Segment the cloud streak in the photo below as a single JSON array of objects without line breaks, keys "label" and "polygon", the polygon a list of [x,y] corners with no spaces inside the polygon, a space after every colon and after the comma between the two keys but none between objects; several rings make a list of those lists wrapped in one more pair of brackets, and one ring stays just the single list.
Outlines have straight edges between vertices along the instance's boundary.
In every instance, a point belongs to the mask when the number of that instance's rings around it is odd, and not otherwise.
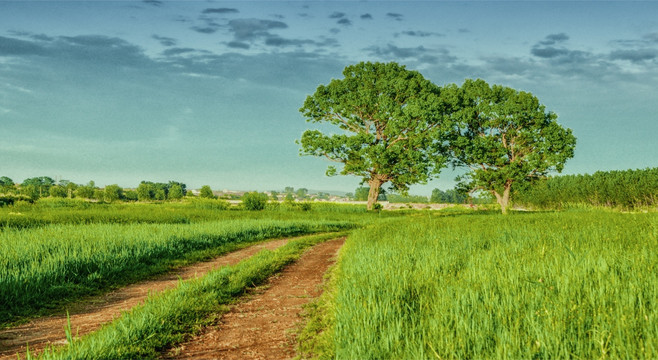
[{"label": "cloud streak", "polygon": [[202,11],[202,14],[234,14],[239,13],[239,10],[234,8],[207,8]]}]

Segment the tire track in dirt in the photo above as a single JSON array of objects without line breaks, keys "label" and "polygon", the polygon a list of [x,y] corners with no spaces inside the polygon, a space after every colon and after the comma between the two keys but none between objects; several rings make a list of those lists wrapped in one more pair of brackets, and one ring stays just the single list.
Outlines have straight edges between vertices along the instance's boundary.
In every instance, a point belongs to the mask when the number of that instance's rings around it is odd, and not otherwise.
[{"label": "tire track in dirt", "polygon": [[[73,335],[83,335],[97,330],[104,324],[120,316],[122,312],[126,311],[141,303],[148,297],[149,293],[162,291],[176,286],[178,281],[202,276],[212,269],[222,266],[235,264],[242,260],[251,256],[264,249],[273,250],[286,244],[290,238],[285,238],[268,241],[244,248],[207,261],[184,267],[149,280],[133,284],[92,299],[82,304],[73,304],[74,310],[69,310]],[[63,345],[67,343],[64,329],[67,322],[66,314],[34,319],[26,324],[0,331],[0,360],[9,359],[16,359],[16,352],[22,356],[26,355],[26,343],[32,354],[39,353],[52,345]]]},{"label": "tire track in dirt", "polygon": [[252,290],[246,301],[237,304],[214,324],[203,330],[201,334],[163,354],[164,359],[289,359],[295,356],[295,336],[290,332],[298,327],[303,304],[320,295],[323,277],[329,266],[334,263],[338,251],[344,243],[345,238],[338,238],[317,245],[308,250],[298,261],[288,266],[280,273],[269,279],[267,285]]}]

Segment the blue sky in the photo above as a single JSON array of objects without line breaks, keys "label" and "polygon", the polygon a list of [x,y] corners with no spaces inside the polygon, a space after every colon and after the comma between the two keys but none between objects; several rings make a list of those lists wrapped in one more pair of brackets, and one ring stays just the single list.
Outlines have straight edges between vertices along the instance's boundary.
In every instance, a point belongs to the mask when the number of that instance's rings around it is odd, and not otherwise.
[{"label": "blue sky", "polygon": [[[362,61],[395,61],[418,71],[436,84],[461,83],[468,77],[532,92],[578,137],[575,157],[567,162],[563,174],[658,166],[658,2],[530,1],[526,2],[362,1],[147,1],[0,1],[0,133],[0,174],[19,182],[28,177],[45,175],[82,183],[93,180],[99,185],[135,186],[141,181],[182,181],[192,189],[208,183],[214,189],[269,190],[289,186],[323,190],[353,191],[360,179],[353,177],[325,177],[326,160],[299,156],[295,140],[313,124],[306,123],[298,111],[307,95],[333,78],[340,78],[343,67]],[[412,187],[412,193],[428,195],[433,188],[451,189],[455,173],[446,169],[438,180]]]}]

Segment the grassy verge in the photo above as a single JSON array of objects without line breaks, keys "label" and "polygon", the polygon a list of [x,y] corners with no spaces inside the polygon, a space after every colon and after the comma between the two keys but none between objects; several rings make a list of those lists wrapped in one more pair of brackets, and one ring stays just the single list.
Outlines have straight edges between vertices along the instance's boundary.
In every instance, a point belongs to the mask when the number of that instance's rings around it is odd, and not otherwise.
[{"label": "grassy verge", "polygon": [[181,225],[163,224],[135,224],[127,225],[105,224],[81,225],[56,225],[33,229],[0,232],[0,305],[0,326],[6,326],[23,316],[38,313],[88,294],[136,281],[187,263],[234,250],[244,244],[271,238],[339,230],[352,227],[350,223],[317,221],[236,220],[232,221]]},{"label": "grassy verge", "polygon": [[312,331],[322,334],[310,357],[347,359],[508,358],[521,359],[588,358],[658,358],[658,240],[658,213],[630,214],[596,211],[578,212],[500,215],[475,215],[451,217],[410,217],[402,221],[396,220],[353,232],[344,246],[338,266],[335,289],[327,304],[321,305],[326,315],[325,328]]},{"label": "grassy verge", "polygon": [[304,237],[293,241],[274,251],[264,250],[234,266],[224,267],[211,272],[202,278],[181,282],[178,287],[148,299],[144,305],[135,308],[118,319],[96,332],[72,341],[66,348],[48,352],[39,357],[45,359],[107,359],[130,358],[157,358],[162,350],[185,339],[187,335],[195,333],[203,325],[208,323],[211,315],[225,310],[225,306],[243,293],[247,287],[259,284],[291,262],[299,258],[306,249],[316,244],[345,234],[325,234]]},{"label": "grassy verge", "polygon": [[330,360],[335,358],[334,340],[332,331],[335,327],[335,312],[333,308],[337,291],[339,265],[341,256],[339,254],[339,260],[326,272],[323,292],[318,298],[305,305],[302,316],[306,319],[297,332],[297,355],[296,360],[305,359],[309,359]]}]

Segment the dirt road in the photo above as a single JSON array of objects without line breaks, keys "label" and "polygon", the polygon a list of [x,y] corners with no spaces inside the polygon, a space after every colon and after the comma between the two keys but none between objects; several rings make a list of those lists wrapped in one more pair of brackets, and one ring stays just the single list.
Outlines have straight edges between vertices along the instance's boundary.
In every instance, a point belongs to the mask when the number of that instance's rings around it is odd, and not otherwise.
[{"label": "dirt road", "polygon": [[266,286],[260,287],[251,292],[247,300],[236,305],[213,325],[207,328],[197,337],[168,351],[163,357],[167,359],[288,359],[295,356],[295,340],[293,332],[301,319],[302,306],[320,294],[323,275],[334,261],[337,253],[345,239],[339,238],[315,246],[309,250],[295,263],[287,267],[279,274],[271,278]]}]

